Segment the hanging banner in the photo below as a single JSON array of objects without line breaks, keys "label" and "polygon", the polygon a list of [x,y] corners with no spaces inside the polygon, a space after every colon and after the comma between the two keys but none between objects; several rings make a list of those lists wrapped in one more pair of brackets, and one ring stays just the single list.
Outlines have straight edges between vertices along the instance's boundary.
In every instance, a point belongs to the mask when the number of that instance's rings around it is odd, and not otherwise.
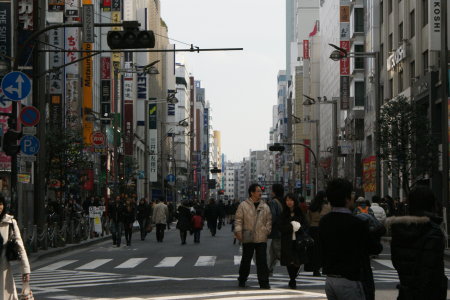
[{"label": "hanging banner", "polygon": [[428,26],[429,28],[428,41],[429,39],[429,51],[441,51],[441,32],[442,20],[441,16],[442,12],[441,5],[441,0],[428,0],[429,6],[428,10],[429,14],[428,18],[429,22]]},{"label": "hanging banner", "polygon": [[[11,57],[11,27],[12,29],[11,22],[11,3],[7,2],[0,2],[0,54],[5,55],[3,56]],[[0,56],[0,61],[5,61],[9,66],[11,63],[11,61],[5,57]]]},{"label": "hanging banner", "polygon": [[376,158],[375,156],[371,156],[364,159],[363,160],[363,188],[364,192],[368,193],[369,192],[376,192]]},{"label": "hanging banner", "polygon": [[304,59],[308,59],[310,58],[309,53],[309,40],[303,40],[303,57]]},{"label": "hanging banner", "polygon": [[133,143],[134,139],[133,122],[133,105],[132,101],[131,103],[126,101],[124,105],[124,133],[123,137],[124,143],[124,154],[127,155],[133,155]]},{"label": "hanging banner", "polygon": [[[85,113],[86,110],[93,110],[93,93],[92,82],[93,71],[92,66],[93,62],[92,57],[83,59],[83,77],[82,81],[83,95],[83,141],[86,146],[91,144],[90,136],[91,137],[93,130],[93,121],[87,120],[87,116],[90,115]],[[83,43],[83,50],[92,50],[92,43]],[[90,53],[83,53],[83,57],[88,56]]]},{"label": "hanging banner", "polygon": [[111,58],[109,57],[101,57],[101,79],[111,79]]},{"label": "hanging banner", "polygon": [[147,113],[150,115],[148,116],[149,122],[149,150],[150,154],[149,181],[152,182],[157,182],[157,166],[158,168],[157,161],[158,142],[157,131],[157,104],[149,104]]},{"label": "hanging banner", "polygon": [[[49,73],[49,91],[50,95],[59,95],[63,93],[63,73],[64,69],[62,68],[55,71]],[[57,48],[64,48],[64,29],[62,28],[49,31],[49,43]],[[60,52],[49,52],[49,65],[50,69],[54,69],[54,68],[62,66],[64,63],[64,53]]]}]

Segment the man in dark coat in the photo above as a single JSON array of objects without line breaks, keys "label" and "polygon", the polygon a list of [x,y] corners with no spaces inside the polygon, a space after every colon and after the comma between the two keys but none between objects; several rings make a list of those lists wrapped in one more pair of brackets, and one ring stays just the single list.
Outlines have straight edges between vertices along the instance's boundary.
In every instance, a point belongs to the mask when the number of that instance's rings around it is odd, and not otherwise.
[{"label": "man in dark coat", "polygon": [[208,205],[206,206],[205,211],[205,218],[207,221],[207,225],[210,231],[212,236],[216,235],[217,228],[218,218],[220,214],[219,208],[215,202],[214,198],[211,198]]},{"label": "man in dark coat", "polygon": [[120,247],[121,241],[122,232],[124,227],[124,211],[125,207],[119,196],[117,196],[109,205],[108,211],[110,223],[110,230],[112,234],[113,244],[118,246],[116,247]]},{"label": "man in dark coat", "polygon": [[392,233],[391,248],[391,257],[393,264],[399,274],[400,283],[397,287],[399,290],[398,300],[442,300],[447,299],[447,290],[448,280],[444,272],[444,260],[445,238],[440,228],[441,218],[434,214],[436,201],[432,191],[428,187],[422,186],[418,186],[411,191],[408,197],[409,216],[405,216],[391,217],[386,219],[386,226],[390,228]]},{"label": "man in dark coat", "polygon": [[269,247],[268,262],[268,266],[270,274],[273,274],[273,269],[276,264],[276,260],[280,260],[281,250],[281,242],[280,223],[280,219],[282,214],[283,208],[282,204],[284,193],[284,188],[282,184],[273,184],[271,193],[272,199],[268,201],[267,205],[268,203],[271,212],[272,218],[272,228],[271,232],[267,238],[272,240]]}]

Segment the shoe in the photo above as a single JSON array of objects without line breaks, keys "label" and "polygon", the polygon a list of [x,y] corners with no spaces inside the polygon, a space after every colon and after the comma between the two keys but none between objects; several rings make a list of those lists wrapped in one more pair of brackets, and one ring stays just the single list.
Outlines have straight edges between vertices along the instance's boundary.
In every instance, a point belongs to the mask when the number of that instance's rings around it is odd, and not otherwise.
[{"label": "shoe", "polygon": [[296,289],[296,281],[294,280],[290,280],[289,283],[289,287],[292,289]]},{"label": "shoe", "polygon": [[239,282],[238,286],[243,288],[246,287],[245,281],[239,281]]},{"label": "shoe", "polygon": [[321,277],[321,275],[320,271],[314,271],[313,276],[316,277]]},{"label": "shoe", "polygon": [[260,284],[260,289],[271,289],[270,285],[268,284],[262,284],[261,286]]}]

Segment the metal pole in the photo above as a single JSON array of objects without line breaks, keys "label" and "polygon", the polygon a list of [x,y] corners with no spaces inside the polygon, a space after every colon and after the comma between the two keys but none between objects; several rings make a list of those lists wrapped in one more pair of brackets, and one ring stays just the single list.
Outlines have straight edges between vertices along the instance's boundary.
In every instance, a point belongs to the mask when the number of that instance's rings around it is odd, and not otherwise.
[{"label": "metal pole", "polygon": [[338,176],[338,118],[337,101],[333,99],[332,104],[332,129],[333,149],[333,170],[332,174],[333,178],[337,178]]},{"label": "metal pole", "polygon": [[316,195],[318,191],[319,181],[319,171],[320,151],[320,118],[316,118],[315,124],[316,126],[316,154],[317,156],[315,164],[315,176],[316,180],[315,185],[315,195]]},{"label": "metal pole", "polygon": [[119,162],[118,160],[117,137],[118,121],[117,123],[118,113],[118,67],[115,63],[114,66],[114,79],[113,77],[114,85],[114,108],[113,131],[113,138],[114,148],[113,146],[114,154],[114,192],[116,196],[119,194],[118,187],[118,172],[119,168],[118,167]]},{"label": "metal pole", "polygon": [[144,198],[148,200],[149,189],[148,188],[149,179],[148,158],[149,155],[148,146],[149,122],[149,115],[150,111],[148,100],[145,100],[144,104],[145,106],[145,110],[144,141]]},{"label": "metal pole", "polygon": [[375,83],[375,102],[374,100],[375,107],[375,123],[374,121],[375,131],[374,133],[375,137],[375,144],[376,178],[375,177],[376,185],[376,195],[381,197],[381,173],[380,150],[380,135],[379,137],[380,131],[379,127],[380,109],[380,79],[379,52],[374,52],[375,58],[375,70],[374,75],[376,80]]}]

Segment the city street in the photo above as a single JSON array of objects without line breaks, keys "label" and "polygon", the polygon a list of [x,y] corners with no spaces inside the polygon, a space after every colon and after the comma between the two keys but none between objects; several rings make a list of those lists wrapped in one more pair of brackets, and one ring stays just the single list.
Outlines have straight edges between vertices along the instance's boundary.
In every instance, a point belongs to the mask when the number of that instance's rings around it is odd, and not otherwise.
[{"label": "city street", "polygon": [[[325,277],[312,277],[311,273],[301,273],[298,279],[298,290],[288,290],[288,276],[284,267],[277,266],[271,281],[272,290],[260,290],[257,281],[254,266],[246,288],[237,288],[238,267],[240,260],[240,246],[234,243],[228,224],[212,238],[207,230],[203,230],[200,244],[193,244],[193,236],[189,237],[187,245],[181,245],[178,233],[173,227],[166,235],[163,243],[156,243],[154,232],[144,241],[140,241],[139,234],[135,233],[131,247],[124,246],[116,247],[109,241],[84,249],[49,258],[32,265],[31,286],[37,299],[179,299],[326,299],[324,292]],[[393,268],[388,254],[385,252],[372,262],[377,290],[377,299],[395,299],[397,292],[395,288],[398,281],[396,272]],[[21,283],[17,273],[16,282]],[[449,269],[446,275],[450,275]]]}]

